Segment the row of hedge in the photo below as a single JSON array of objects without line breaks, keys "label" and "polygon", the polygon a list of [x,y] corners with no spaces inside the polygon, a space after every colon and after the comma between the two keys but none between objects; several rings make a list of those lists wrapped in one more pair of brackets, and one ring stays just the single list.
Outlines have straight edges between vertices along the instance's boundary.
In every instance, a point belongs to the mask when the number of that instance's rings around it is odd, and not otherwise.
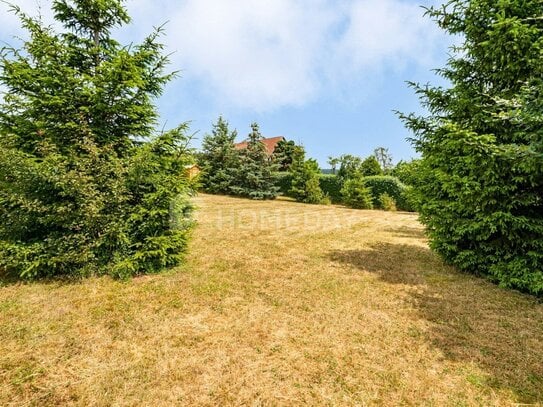
[{"label": "row of hedge", "polygon": [[[405,211],[414,211],[410,196],[410,188],[401,182],[396,177],[390,176],[369,176],[364,178],[366,186],[370,189],[374,207],[379,208],[381,195],[386,194],[393,198],[396,203],[397,209]],[[342,203],[343,199],[341,195],[342,183],[342,179],[336,175],[328,174],[320,174],[320,185],[322,190],[330,199],[332,203]],[[277,184],[282,194],[288,196],[292,179],[290,173],[287,172],[283,173],[279,173],[277,177]]]}]

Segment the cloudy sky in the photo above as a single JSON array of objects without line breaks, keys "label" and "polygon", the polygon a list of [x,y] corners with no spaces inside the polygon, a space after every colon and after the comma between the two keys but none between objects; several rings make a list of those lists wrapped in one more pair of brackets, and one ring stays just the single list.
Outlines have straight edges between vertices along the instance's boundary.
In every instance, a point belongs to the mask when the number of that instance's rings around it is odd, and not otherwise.
[{"label": "cloudy sky", "polygon": [[[430,70],[444,65],[450,41],[428,18],[423,17],[422,7],[440,2],[431,0],[127,0],[126,5],[133,20],[131,25],[115,33],[122,43],[138,42],[156,26],[167,22],[165,42],[171,55],[172,69],[181,70],[181,76],[169,85],[159,103],[162,123],[171,128],[180,122],[189,121],[196,138],[195,146],[220,114],[226,117],[242,138],[248,133],[250,123],[257,120],[265,137],[280,135],[304,144],[310,156],[317,158],[322,166],[326,166],[327,156],[348,153],[366,156],[377,146],[388,147],[396,161],[413,157],[415,153],[406,139],[409,135],[392,111],[397,110],[408,112],[421,111],[416,96],[405,84],[406,80],[437,83],[437,79]],[[5,4],[0,3],[0,40],[14,44],[14,36],[24,36]],[[31,14],[41,13],[48,22],[50,17],[48,0],[12,0]]]}]

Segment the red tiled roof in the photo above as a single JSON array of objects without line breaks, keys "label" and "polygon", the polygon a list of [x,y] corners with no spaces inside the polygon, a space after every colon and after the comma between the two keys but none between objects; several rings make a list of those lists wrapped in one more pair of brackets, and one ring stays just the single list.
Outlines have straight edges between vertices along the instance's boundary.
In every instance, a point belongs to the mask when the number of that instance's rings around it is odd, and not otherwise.
[{"label": "red tiled roof", "polygon": [[[272,155],[278,142],[282,140],[285,140],[285,137],[281,136],[277,136],[279,137],[266,138],[262,140],[262,141],[266,148],[266,151],[268,155]],[[235,144],[235,149],[240,150],[247,148],[248,143],[249,142],[245,141],[240,143]]]}]

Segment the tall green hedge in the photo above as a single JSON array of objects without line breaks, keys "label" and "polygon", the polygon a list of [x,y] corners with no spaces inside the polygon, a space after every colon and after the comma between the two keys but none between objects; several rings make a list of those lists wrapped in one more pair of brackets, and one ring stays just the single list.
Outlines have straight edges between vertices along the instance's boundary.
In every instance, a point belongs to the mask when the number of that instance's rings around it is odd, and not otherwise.
[{"label": "tall green hedge", "polygon": [[393,198],[396,203],[397,208],[404,211],[412,211],[413,209],[406,194],[409,189],[395,177],[391,176],[371,176],[369,177],[364,177],[365,184],[371,190],[373,203],[374,207],[380,208],[380,199],[381,195],[386,194]]},{"label": "tall green hedge", "polygon": [[331,174],[320,174],[320,186],[323,191],[330,199],[332,203],[341,203],[343,198],[341,192],[342,187],[342,183],[341,178],[335,175]]}]

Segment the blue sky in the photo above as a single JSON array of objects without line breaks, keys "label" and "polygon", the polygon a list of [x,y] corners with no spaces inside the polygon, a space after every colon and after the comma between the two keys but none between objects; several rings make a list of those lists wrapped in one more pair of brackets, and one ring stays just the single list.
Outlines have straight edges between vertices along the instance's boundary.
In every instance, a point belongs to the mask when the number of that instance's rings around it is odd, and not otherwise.
[{"label": "blue sky", "polygon": [[[439,82],[430,69],[444,66],[450,41],[428,18],[423,17],[424,10],[420,6],[440,3],[432,0],[167,0],[158,2],[149,0],[126,0],[126,5],[133,20],[133,24],[115,33],[122,43],[137,42],[155,26],[167,22],[164,42],[172,56],[172,69],[181,70],[181,76],[169,85],[158,102],[161,114],[161,124],[171,127],[182,121],[190,121],[196,147],[220,113],[238,130],[240,140],[249,132],[251,122],[258,121],[264,136],[282,135],[304,145],[309,155],[325,167],[328,156],[346,153],[367,156],[378,146],[388,147],[395,161],[411,158],[416,155],[406,138],[410,136],[392,110],[421,112],[417,98],[404,81]],[[7,13],[7,7],[0,3],[0,39],[14,44],[13,35],[22,35],[15,18]],[[40,5],[45,21],[51,21],[48,1],[23,0],[14,2],[33,15]]]}]

